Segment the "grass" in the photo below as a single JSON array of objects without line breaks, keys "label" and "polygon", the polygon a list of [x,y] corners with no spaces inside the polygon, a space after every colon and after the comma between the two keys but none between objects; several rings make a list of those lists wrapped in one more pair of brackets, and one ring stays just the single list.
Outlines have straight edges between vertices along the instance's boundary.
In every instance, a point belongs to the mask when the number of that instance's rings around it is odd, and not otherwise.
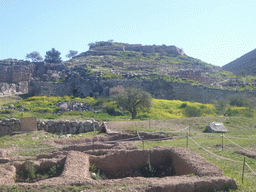
[{"label": "grass", "polygon": [[[245,148],[256,151],[256,119],[245,117],[197,117],[195,118],[181,118],[165,120],[130,121],[116,122],[108,122],[108,126],[114,129],[123,130],[128,130],[131,132],[136,132],[136,130],[143,131],[178,131],[187,126],[190,125],[190,135],[195,141],[208,150],[220,156],[239,161],[243,161],[244,156],[234,152],[240,149],[224,138],[224,151],[221,150],[221,134],[217,133],[202,133],[206,125],[213,121],[223,122],[229,132],[224,135],[236,143]],[[237,180],[239,187],[233,192],[244,191],[256,191],[256,177],[246,166],[245,171],[244,183],[242,184],[241,179],[242,163],[240,163],[224,160],[210,154],[199,147],[190,140],[189,141],[188,146],[190,150],[193,150],[223,170],[225,176],[231,177]],[[53,134],[47,133],[40,131],[38,132],[29,132],[21,135],[7,136],[1,137],[0,144],[1,148],[7,148],[12,146],[16,146],[28,151],[34,147],[32,146],[41,147],[40,141],[46,139],[52,139],[57,137]],[[173,146],[186,147],[186,131],[179,132],[173,132],[173,136],[185,136],[167,141],[144,141],[144,149],[156,147],[157,146]],[[256,172],[256,160],[251,158],[246,157],[246,161],[251,168]],[[66,185],[65,190],[76,190],[81,189],[85,186],[77,186],[67,187]],[[22,191],[19,187],[7,187],[4,191]],[[92,132],[87,133],[83,133],[82,136],[92,137],[96,135]],[[136,145],[140,148],[142,148],[142,143],[137,141]],[[104,186],[102,190],[107,190],[111,186]],[[38,137],[40,140],[33,140],[32,137]],[[56,187],[55,191],[60,190],[60,187]],[[94,187],[90,186],[90,189],[96,189]],[[30,189],[36,191],[39,189]],[[52,151],[51,147],[48,152]],[[44,138],[44,136],[48,136],[48,138]],[[243,139],[236,139],[238,138],[245,138]],[[73,137],[79,137],[78,135]],[[45,189],[49,189],[46,186]]]},{"label": "grass", "polygon": [[42,180],[53,177],[57,177],[61,174],[64,167],[64,165],[60,165],[56,164],[43,170],[36,170],[33,161],[29,161],[27,165],[25,170],[20,170],[22,171],[17,172],[16,177],[16,182],[33,182],[37,181]]},{"label": "grass", "polygon": [[[256,118],[245,115],[249,109],[244,107],[239,107],[231,106],[229,113],[235,113],[236,116],[224,117],[220,117],[216,115],[216,111],[214,106],[210,104],[204,104],[193,102],[187,102],[175,100],[171,101],[167,100],[153,99],[153,108],[149,111],[139,111],[136,121],[130,121],[130,116],[127,112],[120,115],[111,115],[102,111],[96,113],[92,111],[79,112],[77,111],[55,114],[50,111],[56,109],[56,103],[71,100],[81,102],[87,102],[93,106],[98,107],[113,105],[113,101],[103,99],[67,97],[34,97],[23,100],[18,97],[10,97],[6,98],[0,98],[0,105],[5,107],[12,103],[16,107],[24,105],[32,111],[20,113],[14,110],[7,110],[11,113],[4,113],[0,114],[0,118],[7,117],[33,116],[44,119],[56,119],[54,120],[66,119],[70,120],[75,119],[80,120],[91,119],[95,119],[99,121],[108,121],[108,127],[119,130],[126,130],[134,134],[136,130],[143,131],[178,131],[190,125],[190,132],[191,136],[195,141],[208,150],[220,156],[234,160],[243,161],[244,156],[234,152],[240,148],[224,138],[224,151],[221,150],[221,134],[213,133],[203,133],[203,129],[212,121],[223,122],[229,131],[224,135],[239,145],[245,148],[256,151]],[[9,136],[4,136],[0,137],[0,148],[8,148],[15,147],[18,149],[13,155],[34,156],[43,153],[50,152],[55,150],[50,146],[40,141],[57,138],[57,135],[40,131],[37,132],[31,132]],[[256,177],[246,166],[245,173],[244,183],[241,182],[241,177],[242,163],[229,161],[213,156],[189,140],[189,148],[204,157],[209,161],[213,163],[223,170],[225,176],[234,178],[238,181],[239,187],[235,192],[242,191],[256,191]],[[173,146],[186,147],[187,141],[185,137],[179,137],[175,139],[167,141],[144,142],[144,148],[151,148],[157,146]],[[184,118],[187,117],[185,110],[188,106],[198,108],[202,113],[202,117]],[[251,158],[246,157],[246,161],[251,168],[256,172],[256,160]],[[186,136],[186,132],[182,131],[180,132],[173,132],[172,136]],[[94,132],[78,134],[83,137],[88,137],[95,136]],[[19,191],[17,187],[8,188],[4,191]],[[40,106],[49,112],[40,112],[32,110],[41,110]],[[139,142],[136,145],[141,148],[143,143]],[[74,189],[81,189],[77,186],[73,186]],[[103,189],[107,189],[106,185]],[[78,135],[72,137],[79,137]]]},{"label": "grass", "polygon": [[[245,171],[244,183],[241,182],[242,174],[241,176],[244,156],[239,154],[235,153],[235,151],[240,149],[239,147],[233,144],[228,140],[224,138],[224,149],[222,152],[221,147],[222,142],[221,138],[221,134],[215,133],[202,133],[202,127],[213,120],[212,118],[208,118],[207,123],[202,119],[206,118],[195,118],[188,121],[191,126],[190,133],[192,138],[200,145],[210,151],[220,156],[234,160],[240,161],[240,163],[224,160],[212,155],[196,145],[192,140],[189,140],[189,149],[196,152],[223,170],[225,176],[231,177],[237,180],[239,186],[236,192],[241,191],[256,191],[256,177],[246,166]],[[219,119],[224,123],[229,132],[224,135],[234,142],[243,147],[256,152],[256,123],[255,119],[242,117],[238,117],[234,118]],[[182,132],[178,134],[185,136],[183,137],[167,141],[144,142],[144,148],[152,148],[156,146],[173,146],[186,147],[187,141],[186,137],[186,132]],[[246,157],[246,161],[251,168],[256,172],[256,159]],[[145,130],[145,127],[136,126],[137,129]],[[137,143],[138,147],[142,148],[142,143]],[[244,138],[248,139],[236,139],[232,137]]]}]

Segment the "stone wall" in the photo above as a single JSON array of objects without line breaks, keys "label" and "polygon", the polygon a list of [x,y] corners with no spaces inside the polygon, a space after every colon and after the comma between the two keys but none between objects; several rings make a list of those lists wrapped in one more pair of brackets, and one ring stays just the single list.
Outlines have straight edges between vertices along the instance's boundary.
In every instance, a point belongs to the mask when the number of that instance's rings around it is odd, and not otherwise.
[{"label": "stone wall", "polygon": [[0,96],[6,96],[16,94],[28,93],[28,82],[31,81],[37,80],[42,81],[56,81],[63,76],[67,76],[66,73],[69,69],[65,64],[52,64],[41,62],[31,63],[28,61],[23,61],[16,62],[18,63],[13,62],[10,64],[4,64],[0,60]]},{"label": "stone wall", "polygon": [[0,96],[7,96],[20,93],[27,93],[28,91],[28,81],[21,81],[23,82],[14,83],[10,83],[0,82]]},{"label": "stone wall", "polygon": [[75,121],[62,120],[60,121],[48,121],[44,122],[42,121],[38,121],[38,130],[44,130],[51,133],[61,134],[73,134],[82,133],[90,131],[94,131],[94,130],[98,131],[100,130],[100,126],[99,122],[93,120],[79,121],[73,120]]},{"label": "stone wall", "polygon": [[32,78],[35,66],[35,64],[31,63],[30,64],[26,64],[10,65],[0,65],[0,80],[1,82],[12,83],[17,83],[27,81],[31,79]]},{"label": "stone wall", "polygon": [[93,79],[84,79],[79,76],[75,76],[62,83],[38,82],[31,82],[29,86],[29,92],[33,95],[59,96],[70,95],[74,95],[86,97],[86,96],[99,97],[108,97],[110,89],[116,86],[121,85],[125,87],[130,87],[139,88],[148,92],[155,98],[159,99],[176,100],[189,101],[193,101],[203,103],[211,103],[215,99],[224,98],[228,98],[235,95],[244,95],[250,98],[255,98],[256,90],[252,91],[242,91],[228,90],[208,88],[208,87],[201,85],[194,85],[187,83],[170,82],[163,79],[147,80],[119,80],[111,79],[113,80]]},{"label": "stone wall", "polygon": [[133,44],[115,43],[115,45],[112,45],[112,43],[106,42],[99,42],[97,45],[97,43],[93,45],[90,46],[89,51],[85,52],[82,53],[77,56],[73,57],[74,58],[78,57],[82,57],[90,55],[117,55],[116,51],[131,51],[147,53],[153,53],[172,54],[186,55],[183,50],[173,45],[169,46],[163,45],[149,45]]},{"label": "stone wall", "polygon": [[[82,133],[95,130],[98,131],[100,130],[100,126],[99,122],[93,120],[79,121],[74,120],[74,121],[63,120],[61,121],[44,121],[38,120],[37,123],[37,130],[43,130],[47,132],[59,134],[75,134]],[[0,135],[4,135],[11,134],[17,131],[21,131],[21,124],[19,119],[12,118],[10,119],[5,119],[1,121],[0,122]]]}]

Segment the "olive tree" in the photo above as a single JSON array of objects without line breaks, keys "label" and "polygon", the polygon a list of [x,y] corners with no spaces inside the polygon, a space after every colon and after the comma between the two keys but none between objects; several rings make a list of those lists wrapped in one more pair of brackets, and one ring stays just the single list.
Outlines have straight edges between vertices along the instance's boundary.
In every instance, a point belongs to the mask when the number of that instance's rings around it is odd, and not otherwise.
[{"label": "olive tree", "polygon": [[140,89],[134,88],[127,88],[120,91],[120,92],[113,96],[114,100],[118,103],[116,104],[124,109],[122,110],[125,110],[131,113],[132,117],[132,119],[135,119],[137,114],[138,109],[139,110],[143,110],[147,109],[148,110],[151,108],[152,104],[152,99],[151,95],[147,92]]},{"label": "olive tree", "polygon": [[40,55],[39,52],[35,51],[32,52],[28,54],[26,54],[26,59],[31,59],[33,63],[34,62],[38,62],[43,61],[43,59]]},{"label": "olive tree", "polygon": [[65,56],[69,58],[69,59],[77,55],[78,53],[78,51],[71,50],[68,52],[70,53]]}]

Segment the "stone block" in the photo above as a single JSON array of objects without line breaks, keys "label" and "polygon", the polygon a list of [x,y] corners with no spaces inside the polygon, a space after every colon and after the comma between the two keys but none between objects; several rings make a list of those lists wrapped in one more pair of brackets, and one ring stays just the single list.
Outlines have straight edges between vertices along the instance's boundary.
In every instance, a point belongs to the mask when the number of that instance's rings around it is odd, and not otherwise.
[{"label": "stone block", "polygon": [[21,117],[20,121],[21,127],[21,131],[37,131],[37,121],[36,117]]}]

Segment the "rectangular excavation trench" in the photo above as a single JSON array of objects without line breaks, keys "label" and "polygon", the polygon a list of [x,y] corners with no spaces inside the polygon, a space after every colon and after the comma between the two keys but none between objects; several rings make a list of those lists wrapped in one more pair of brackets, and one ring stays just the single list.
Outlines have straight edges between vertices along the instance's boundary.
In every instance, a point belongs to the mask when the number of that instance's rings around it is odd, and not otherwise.
[{"label": "rectangular excavation trench", "polygon": [[[234,189],[238,186],[234,179],[223,176],[222,171],[212,163],[209,162],[204,158],[189,149],[178,147],[159,147],[157,148],[142,150],[103,150],[102,156],[97,156],[92,154],[99,154],[98,150],[93,151],[79,152],[80,151],[59,152],[52,154],[40,155],[34,162],[36,166],[40,166],[40,169],[44,169],[57,163],[59,165],[64,165],[64,168],[60,176],[42,180],[31,184],[36,186],[43,185],[59,185],[88,184],[98,184],[98,181],[95,183],[91,177],[92,175],[89,171],[89,165],[95,164],[99,170],[104,173],[107,179],[117,179],[127,177],[133,177],[142,176],[140,172],[144,168],[149,166],[149,162],[152,167],[157,170],[160,169],[159,173],[153,176],[165,177],[160,180],[149,179],[150,187],[151,191],[159,191],[162,189],[166,191],[214,191],[214,189],[221,191],[225,189]],[[2,167],[2,180],[0,180],[1,184],[9,183],[14,185],[15,171],[15,166],[17,171],[24,169],[26,162],[17,161],[11,165]],[[102,184],[110,182],[107,180],[101,180]],[[135,181],[145,183],[147,180],[137,180]],[[196,175],[192,177],[183,176],[190,174]],[[174,177],[166,177],[167,176],[176,176]]]},{"label": "rectangular excavation trench", "polygon": [[[94,165],[109,179],[115,179],[127,177],[134,177],[138,176],[147,177],[157,177],[174,176],[178,176],[192,174],[201,176],[208,175],[220,175],[221,171],[214,165],[208,162],[203,158],[193,152],[183,148],[158,148],[160,149],[138,150],[121,150],[101,156],[90,155],[90,165]],[[208,171],[202,168],[199,168],[203,165],[204,167],[208,165],[211,168]]]},{"label": "rectangular excavation trench", "polygon": [[33,183],[38,181],[43,180],[54,177],[58,177],[62,174],[64,167],[64,165],[66,158],[63,158],[63,159],[57,162],[52,161],[49,159],[50,160],[38,161],[27,161],[21,164],[20,165],[16,164],[16,173],[15,182],[18,183]]}]

